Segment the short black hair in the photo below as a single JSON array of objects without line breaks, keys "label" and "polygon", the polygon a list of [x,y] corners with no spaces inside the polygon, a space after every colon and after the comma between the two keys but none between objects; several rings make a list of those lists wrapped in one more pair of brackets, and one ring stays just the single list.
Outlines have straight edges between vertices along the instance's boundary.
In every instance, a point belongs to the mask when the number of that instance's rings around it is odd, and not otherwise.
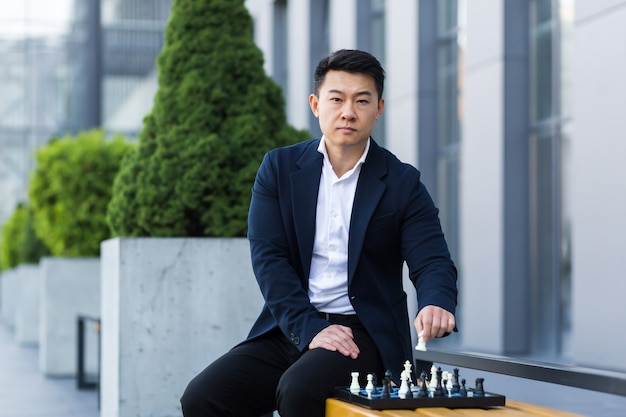
[{"label": "short black hair", "polygon": [[331,70],[365,74],[370,76],[374,79],[379,101],[383,96],[385,72],[379,61],[372,55],[364,51],[348,49],[343,49],[334,52],[320,61],[315,70],[314,76],[313,93],[318,97],[319,91],[327,73]]}]

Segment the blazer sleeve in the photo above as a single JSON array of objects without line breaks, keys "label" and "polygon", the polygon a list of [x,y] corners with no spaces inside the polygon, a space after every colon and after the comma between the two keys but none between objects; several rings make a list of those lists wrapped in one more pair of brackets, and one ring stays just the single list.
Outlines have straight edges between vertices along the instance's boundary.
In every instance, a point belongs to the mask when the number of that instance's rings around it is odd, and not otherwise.
[{"label": "blazer sleeve", "polygon": [[417,291],[419,310],[427,305],[435,305],[443,308],[455,314],[457,300],[457,270],[451,258],[441,227],[437,209],[430,195],[420,179],[419,171],[413,171],[414,179],[408,182],[411,186],[407,193],[406,210],[401,235],[401,247],[409,269],[409,276]]},{"label": "blazer sleeve", "polygon": [[277,324],[285,335],[301,350],[305,349],[313,337],[330,323],[318,317],[316,310],[310,302],[306,287],[307,271],[299,273],[296,267],[288,236],[288,224],[291,220],[290,207],[290,191],[288,185],[281,181],[289,181],[283,177],[288,174],[280,170],[276,161],[276,152],[266,154],[257,173],[253,188],[248,221],[248,238],[250,243],[252,267],[266,305]]}]

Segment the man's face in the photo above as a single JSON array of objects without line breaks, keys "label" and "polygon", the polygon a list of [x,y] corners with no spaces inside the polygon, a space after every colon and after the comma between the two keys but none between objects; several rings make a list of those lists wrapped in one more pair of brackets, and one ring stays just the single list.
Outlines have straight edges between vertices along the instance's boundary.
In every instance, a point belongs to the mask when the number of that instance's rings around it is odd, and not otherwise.
[{"label": "man's face", "polygon": [[379,100],[374,80],[371,76],[365,74],[331,70],[327,74],[319,90],[319,96],[312,94],[309,98],[311,109],[319,120],[320,128],[326,139],[327,146],[334,147],[352,147],[363,150],[377,119],[381,116],[384,106],[384,100]]}]

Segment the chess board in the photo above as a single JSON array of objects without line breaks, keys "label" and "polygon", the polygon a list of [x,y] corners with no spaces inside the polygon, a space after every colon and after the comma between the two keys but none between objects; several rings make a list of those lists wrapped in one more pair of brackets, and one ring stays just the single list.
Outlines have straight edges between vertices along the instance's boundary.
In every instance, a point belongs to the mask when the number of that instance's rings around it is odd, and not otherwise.
[{"label": "chess board", "polygon": [[[454,396],[433,397],[431,392],[428,397],[418,398],[416,397],[403,399],[398,396],[398,388],[394,387],[388,398],[381,398],[381,394],[376,394],[370,395],[365,389],[361,389],[358,393],[352,393],[349,387],[336,387],[334,390],[334,396],[352,403],[374,410],[403,409],[414,409],[428,407],[463,408],[487,408],[505,405],[505,396],[487,392],[480,396],[474,396],[472,391],[468,389],[468,393],[466,397]],[[416,394],[417,391],[412,391]]]}]

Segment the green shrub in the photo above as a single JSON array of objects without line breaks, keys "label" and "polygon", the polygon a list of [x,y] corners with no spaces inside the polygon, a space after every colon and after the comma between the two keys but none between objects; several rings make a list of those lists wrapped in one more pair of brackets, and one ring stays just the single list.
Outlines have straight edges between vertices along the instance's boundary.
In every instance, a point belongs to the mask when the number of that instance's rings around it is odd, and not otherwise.
[{"label": "green shrub", "polygon": [[36,235],[33,226],[33,221],[32,210],[23,203],[19,203],[11,216],[4,224],[2,228],[2,240],[0,244],[0,270],[13,268],[21,264],[38,263],[41,257],[50,253],[47,248]]},{"label": "green shrub", "polygon": [[106,209],[111,197],[113,181],[119,169],[122,158],[134,146],[118,136],[108,141],[101,130],[92,130],[54,140],[36,151],[36,167],[31,179],[29,190],[29,199],[33,209],[36,233],[49,249],[54,256],[98,256],[101,241],[111,237],[106,220]]},{"label": "green shrub", "polygon": [[19,253],[21,244],[23,237],[24,226],[26,223],[28,214],[25,206],[20,203],[16,207],[12,214],[2,226],[2,242],[0,248],[1,252],[2,266],[3,269],[10,269],[16,267],[19,263]]},{"label": "green shrub", "polygon": [[263,156],[269,149],[301,141],[309,137],[307,132],[297,130],[287,125],[281,88],[264,73],[262,54],[252,39],[252,21],[243,0],[175,0],[166,32],[165,45],[158,59],[159,88],[151,111],[145,118],[138,149],[125,159],[114,184],[113,196],[109,206],[108,221],[115,236],[245,236],[247,229],[247,216],[254,177]]}]

